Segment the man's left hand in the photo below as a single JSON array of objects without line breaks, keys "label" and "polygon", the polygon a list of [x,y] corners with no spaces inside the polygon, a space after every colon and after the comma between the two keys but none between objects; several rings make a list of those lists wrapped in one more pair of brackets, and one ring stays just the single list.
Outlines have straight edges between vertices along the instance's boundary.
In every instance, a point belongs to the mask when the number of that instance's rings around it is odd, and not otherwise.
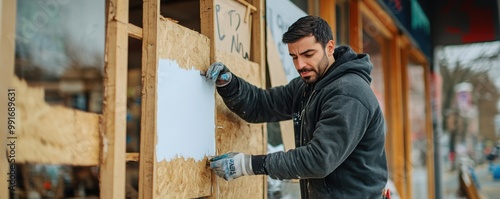
[{"label": "man's left hand", "polygon": [[214,157],[209,159],[211,168],[219,177],[223,178],[228,181],[235,179],[244,175],[254,175],[251,166],[251,156],[243,153],[230,152],[219,156]]}]

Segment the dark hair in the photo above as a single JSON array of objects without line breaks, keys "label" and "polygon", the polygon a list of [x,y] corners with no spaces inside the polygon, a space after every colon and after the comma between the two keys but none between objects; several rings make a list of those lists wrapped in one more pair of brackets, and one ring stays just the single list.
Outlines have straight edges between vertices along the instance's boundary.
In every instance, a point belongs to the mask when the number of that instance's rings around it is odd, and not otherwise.
[{"label": "dark hair", "polygon": [[283,34],[282,43],[291,43],[295,42],[304,37],[313,35],[315,37],[316,41],[320,43],[322,47],[326,47],[326,44],[331,40],[333,40],[333,36],[332,31],[330,27],[326,21],[319,17],[315,16],[304,16],[299,19],[290,26],[287,31]]}]

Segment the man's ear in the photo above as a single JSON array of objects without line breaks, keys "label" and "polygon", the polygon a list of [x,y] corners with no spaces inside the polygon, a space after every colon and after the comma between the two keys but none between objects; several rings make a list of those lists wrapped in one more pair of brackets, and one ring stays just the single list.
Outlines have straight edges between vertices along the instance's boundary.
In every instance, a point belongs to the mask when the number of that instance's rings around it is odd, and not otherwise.
[{"label": "man's ear", "polygon": [[333,40],[329,40],[329,41],[326,46],[326,51],[328,55],[332,55],[334,53],[335,45],[334,41]]}]

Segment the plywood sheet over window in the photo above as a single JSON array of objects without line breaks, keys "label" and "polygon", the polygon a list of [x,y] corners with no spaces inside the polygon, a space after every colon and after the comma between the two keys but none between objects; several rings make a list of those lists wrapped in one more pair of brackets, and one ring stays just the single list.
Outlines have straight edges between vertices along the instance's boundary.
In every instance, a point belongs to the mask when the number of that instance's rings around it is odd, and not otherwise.
[{"label": "plywood sheet over window", "polygon": [[[154,167],[154,198],[194,198],[208,196],[216,198],[261,198],[264,194],[264,176],[257,176],[241,178],[229,183],[220,178],[211,180],[211,170],[206,166],[207,158],[200,160],[193,158],[179,157],[163,161],[156,159]],[[206,71],[210,64],[210,47],[208,38],[196,32],[162,18],[159,22],[159,32],[158,53],[159,59],[175,60],[180,69]],[[263,142],[263,129],[262,124],[248,124],[228,109],[218,95],[216,95],[215,105],[215,133],[216,153],[220,154],[232,151],[244,152],[250,154],[261,154],[265,153]],[[243,78],[256,85],[261,85],[260,65],[243,59],[237,55],[222,50],[217,52],[214,59],[225,63],[235,75]],[[180,83],[176,86],[184,87]],[[195,99],[199,100],[211,100],[209,99]],[[157,101],[159,105],[163,101]]]},{"label": "plywood sheet over window", "polygon": [[[156,159],[154,167],[154,198],[194,198],[211,195],[211,171],[206,165],[207,158],[202,159],[181,156],[165,160]],[[205,71],[209,65],[210,54],[209,47],[210,46],[208,38],[196,32],[167,20],[162,18],[159,22],[158,27],[159,38],[158,45],[158,53],[159,59],[175,60],[178,67],[187,70],[199,70]],[[167,131],[171,129],[165,130],[163,126],[157,124],[157,133],[161,133],[163,130]],[[193,146],[187,145],[186,148],[177,148],[172,150],[181,151]],[[158,81],[162,81],[161,78],[167,78],[158,75]],[[164,151],[156,151],[157,154],[167,153]],[[158,107],[163,102],[157,101]],[[185,85],[179,84],[175,86],[183,87]],[[168,112],[156,114],[170,114]],[[168,93],[171,95],[176,95],[176,93]],[[161,144],[159,138],[157,144]],[[200,100],[210,100],[208,99],[197,99]],[[162,136],[157,134],[157,138]],[[175,146],[166,146],[170,148]],[[155,86],[160,86],[160,83]],[[196,123],[191,124],[196,126]]]},{"label": "plywood sheet over window", "polygon": [[[264,144],[263,146],[264,139],[263,128],[263,124],[249,124],[228,109],[219,96],[217,96],[216,105],[217,114],[216,127],[216,137],[217,153],[221,154],[233,151],[238,152],[243,152],[249,154],[265,154]],[[227,183],[224,179],[217,177],[215,180],[213,198],[261,198],[265,195],[264,188],[265,176],[260,175],[240,178]],[[261,81],[260,76],[260,67],[258,64],[240,59],[238,57],[228,54],[220,53],[216,56],[216,60],[224,63],[231,68],[231,71],[236,75],[255,85],[259,85]]]},{"label": "plywood sheet over window", "polygon": [[215,35],[215,48],[224,51],[242,58],[248,60],[250,56],[251,38],[252,18],[247,16],[248,12],[247,7],[237,1],[219,0],[215,0],[214,21],[216,34]]}]

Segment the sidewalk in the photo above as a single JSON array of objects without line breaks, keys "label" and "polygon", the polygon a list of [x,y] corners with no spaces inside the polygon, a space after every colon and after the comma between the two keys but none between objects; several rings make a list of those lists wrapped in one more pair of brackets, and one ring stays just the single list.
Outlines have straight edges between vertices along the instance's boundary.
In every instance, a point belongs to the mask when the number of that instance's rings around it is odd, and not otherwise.
[{"label": "sidewalk", "polygon": [[[489,171],[488,162],[483,164],[477,165],[474,169],[475,174],[479,184],[478,190],[479,190],[484,199],[496,199],[500,198],[500,180],[493,180],[493,173]],[[443,175],[443,199],[461,199],[466,197],[459,196],[459,192],[458,169],[453,171],[446,171]],[[500,166],[500,162],[497,161],[495,164]]]},{"label": "sidewalk", "polygon": [[[489,167],[487,163],[484,164],[480,165],[475,168],[476,175],[478,179],[479,183],[479,189],[482,194],[486,197],[490,199],[495,199],[500,198],[500,179],[493,180],[493,174],[489,169]],[[500,162],[497,161],[495,164],[496,166],[500,166]]]}]

